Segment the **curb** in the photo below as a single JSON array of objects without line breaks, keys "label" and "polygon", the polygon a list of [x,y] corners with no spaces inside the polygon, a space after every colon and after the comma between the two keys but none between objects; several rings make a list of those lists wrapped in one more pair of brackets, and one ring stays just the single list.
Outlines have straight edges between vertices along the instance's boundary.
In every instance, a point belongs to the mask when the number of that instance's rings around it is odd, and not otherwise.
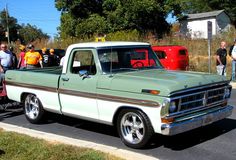
[{"label": "curb", "polygon": [[17,126],[0,122],[0,125],[3,130],[8,131],[16,132],[22,134],[29,135],[29,136],[37,138],[46,140],[46,141],[62,143],[75,146],[80,147],[90,148],[96,150],[111,154],[112,155],[128,160],[140,159],[151,160],[159,160],[159,159],[154,157],[145,155],[130,151],[110,146],[105,145],[83,140],[76,139],[58,135],[35,130]]}]

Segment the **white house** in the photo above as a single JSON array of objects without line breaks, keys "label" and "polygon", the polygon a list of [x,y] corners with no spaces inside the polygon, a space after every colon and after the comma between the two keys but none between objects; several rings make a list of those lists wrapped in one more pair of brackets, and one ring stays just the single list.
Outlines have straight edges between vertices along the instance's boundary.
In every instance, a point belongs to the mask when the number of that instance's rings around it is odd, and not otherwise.
[{"label": "white house", "polygon": [[212,34],[213,36],[218,34],[225,30],[227,30],[230,26],[231,21],[230,18],[227,13],[223,10],[219,10],[217,11],[208,12],[193,14],[188,14],[186,17],[186,19],[180,21],[180,33],[183,35],[185,35],[192,38],[207,38],[208,36],[208,26],[207,28],[208,21],[212,22]]}]

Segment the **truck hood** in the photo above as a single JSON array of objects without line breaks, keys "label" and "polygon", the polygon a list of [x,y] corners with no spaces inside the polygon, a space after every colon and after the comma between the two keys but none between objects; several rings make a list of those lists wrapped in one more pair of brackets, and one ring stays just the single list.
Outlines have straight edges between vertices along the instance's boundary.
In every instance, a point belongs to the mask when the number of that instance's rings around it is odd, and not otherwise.
[{"label": "truck hood", "polygon": [[154,90],[159,90],[160,92],[159,96],[167,96],[172,92],[189,88],[196,87],[209,84],[211,83],[215,83],[219,82],[226,81],[226,77],[220,75],[204,73],[194,72],[172,71],[165,70],[161,69],[154,69],[150,70],[143,70],[132,72],[120,73],[114,74],[114,75],[111,79],[109,87],[107,89],[125,92],[141,93],[143,89]]}]

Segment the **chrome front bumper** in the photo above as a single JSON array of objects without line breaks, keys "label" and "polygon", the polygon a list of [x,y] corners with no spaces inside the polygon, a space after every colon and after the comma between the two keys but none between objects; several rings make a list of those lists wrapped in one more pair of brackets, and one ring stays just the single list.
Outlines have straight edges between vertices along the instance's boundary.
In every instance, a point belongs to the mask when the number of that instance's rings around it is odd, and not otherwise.
[{"label": "chrome front bumper", "polygon": [[198,117],[195,117],[191,119],[180,122],[168,124],[164,124],[161,126],[162,134],[165,135],[174,135],[188,131],[203,126],[207,125],[225,118],[231,115],[233,110],[233,106],[229,105],[225,106],[227,107],[221,109],[214,112],[209,113]]}]

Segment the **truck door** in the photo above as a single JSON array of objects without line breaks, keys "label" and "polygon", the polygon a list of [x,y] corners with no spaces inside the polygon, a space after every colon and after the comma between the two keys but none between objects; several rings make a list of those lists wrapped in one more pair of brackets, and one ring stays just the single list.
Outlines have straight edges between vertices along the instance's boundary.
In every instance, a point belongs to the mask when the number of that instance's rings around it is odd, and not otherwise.
[{"label": "truck door", "polygon": [[75,117],[81,117],[98,118],[98,112],[96,100],[96,90],[97,76],[97,72],[95,64],[92,50],[86,50],[76,49],[78,50],[73,50],[69,58],[67,69],[67,73],[61,75],[59,82],[59,95],[61,106],[61,110],[63,114],[68,115]]}]

